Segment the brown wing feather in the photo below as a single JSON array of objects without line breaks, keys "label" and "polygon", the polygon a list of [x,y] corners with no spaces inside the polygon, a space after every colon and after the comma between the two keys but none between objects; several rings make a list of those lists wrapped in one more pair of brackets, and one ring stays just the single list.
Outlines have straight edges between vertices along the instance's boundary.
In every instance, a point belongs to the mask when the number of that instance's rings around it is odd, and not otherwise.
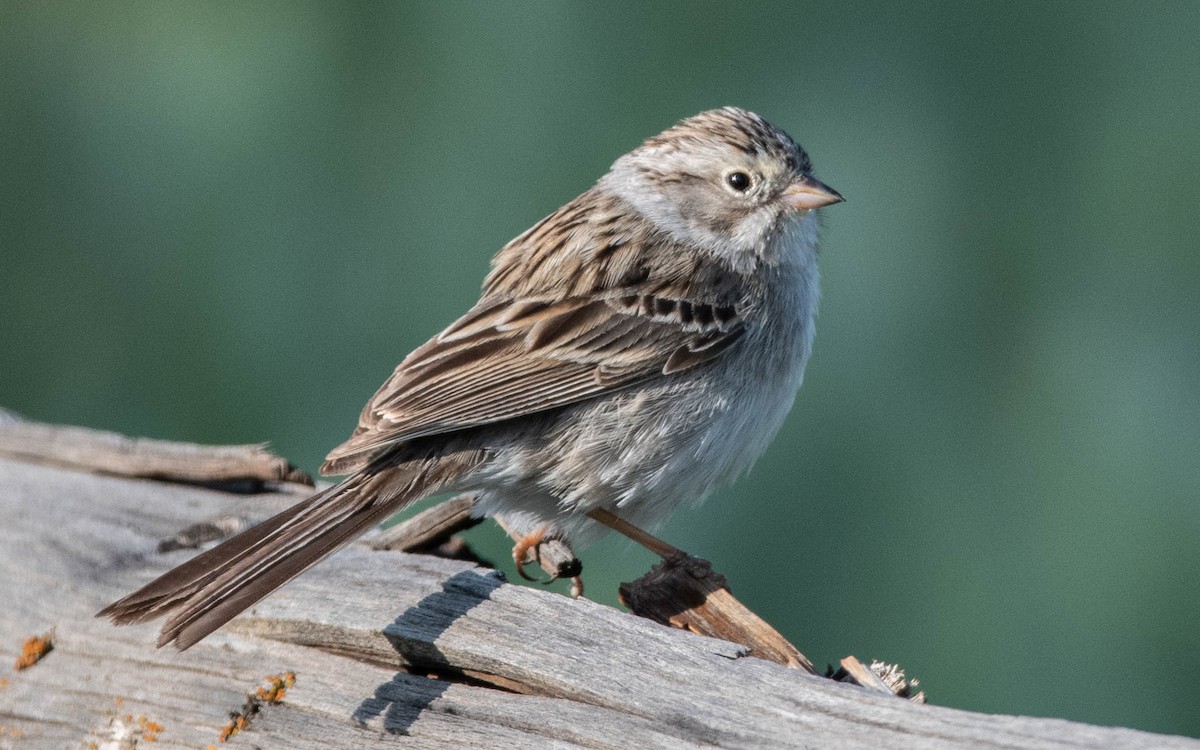
[{"label": "brown wing feather", "polygon": [[535,309],[526,302],[488,305],[486,310],[476,309],[405,359],[365,408],[356,434],[328,455],[323,473],[341,473],[356,468],[378,450],[401,441],[502,421],[586,400],[653,377],[680,371],[712,359],[737,340],[743,329],[734,319],[720,325],[683,325],[676,319],[644,314],[642,304],[626,305],[620,300],[597,300],[593,298],[564,300]]},{"label": "brown wing feather", "polygon": [[365,407],[352,437],[328,455],[321,473],[338,474],[359,469],[381,450],[399,442],[512,419],[594,398],[654,377],[661,377],[709,362],[735,343],[742,333],[742,281],[716,264],[700,265],[694,253],[685,253],[644,224],[634,233],[626,221],[612,221],[612,217],[627,217],[629,209],[607,197],[586,193],[507,245],[496,257],[480,303],[444,331],[408,356]]}]

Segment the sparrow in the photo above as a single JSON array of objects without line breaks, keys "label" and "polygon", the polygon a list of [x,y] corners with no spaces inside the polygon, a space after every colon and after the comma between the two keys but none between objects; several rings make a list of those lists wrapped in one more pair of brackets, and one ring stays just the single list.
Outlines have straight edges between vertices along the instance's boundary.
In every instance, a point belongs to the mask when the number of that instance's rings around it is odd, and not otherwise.
[{"label": "sparrow", "polygon": [[745,109],[725,106],[683,120],[619,158],[595,185],[508,243],[496,254],[476,305],[405,358],[365,406],[351,438],[331,451],[320,470],[347,478],[178,566],[97,613],[123,625],[169,615],[157,642],[185,650],[294,577],[410,504],[437,492],[475,492],[477,514],[500,517],[526,536],[513,550],[518,563],[550,533],[580,546],[607,530],[587,515],[601,509],[640,527],[656,527],[684,502],[699,502],[715,487],[748,470],[777,433],[796,396],[812,346],[818,299],[818,210],[844,199],[814,177],[809,156],[787,133]]}]

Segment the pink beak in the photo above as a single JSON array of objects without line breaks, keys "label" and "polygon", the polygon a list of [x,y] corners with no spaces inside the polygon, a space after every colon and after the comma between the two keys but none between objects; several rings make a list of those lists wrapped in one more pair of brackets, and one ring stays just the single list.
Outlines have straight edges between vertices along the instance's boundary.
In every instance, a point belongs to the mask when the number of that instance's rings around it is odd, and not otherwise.
[{"label": "pink beak", "polygon": [[809,175],[805,174],[783,191],[782,197],[792,208],[810,210],[842,202],[844,198],[835,190]]}]

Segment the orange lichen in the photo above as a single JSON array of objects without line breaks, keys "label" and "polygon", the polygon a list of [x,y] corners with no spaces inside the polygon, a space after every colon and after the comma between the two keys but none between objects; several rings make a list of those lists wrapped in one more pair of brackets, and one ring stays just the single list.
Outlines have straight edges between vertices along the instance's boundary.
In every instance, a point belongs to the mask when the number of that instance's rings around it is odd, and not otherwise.
[{"label": "orange lichen", "polygon": [[[241,710],[230,713],[230,720],[219,734],[219,741],[223,743],[249,726],[254,717],[259,713],[264,705],[278,704],[282,701],[288,689],[295,684],[295,673],[287,672],[282,675],[271,675],[266,678],[267,685],[256,689],[254,693],[247,695],[247,699]],[[211,745],[208,750],[216,750]]]},{"label": "orange lichen", "polygon": [[227,741],[247,726],[249,722],[248,718],[240,713],[234,712],[231,716],[230,722],[223,728],[219,735],[219,741],[223,743]]},{"label": "orange lichen", "polygon": [[258,688],[255,694],[258,699],[267,703],[278,703],[282,701],[286,694],[288,688],[293,687],[295,680],[295,676],[293,672],[288,672],[281,676],[271,675],[266,678],[268,684],[266,687]]},{"label": "orange lichen", "polygon": [[54,649],[54,631],[52,630],[42,635],[27,638],[22,645],[21,653],[14,665],[14,669],[20,671],[33,666]]},{"label": "orange lichen", "polygon": [[148,742],[154,742],[158,739],[158,734],[164,731],[164,726],[147,718],[145,715],[140,715],[137,720],[140,731],[141,731],[142,739]]}]

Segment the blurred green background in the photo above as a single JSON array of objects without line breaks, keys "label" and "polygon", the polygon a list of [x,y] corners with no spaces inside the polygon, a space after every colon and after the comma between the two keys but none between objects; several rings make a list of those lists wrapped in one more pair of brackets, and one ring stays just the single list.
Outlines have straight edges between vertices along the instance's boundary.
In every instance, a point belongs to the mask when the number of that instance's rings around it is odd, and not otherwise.
[{"label": "blurred green background", "polygon": [[[850,653],[900,662],[940,704],[1200,735],[1200,220],[1200,3],[565,4],[3,3],[0,16],[0,404],[35,418],[201,443],[267,441],[307,470],[351,431],[360,407],[401,357],[473,303],[490,255],[511,237],[591,184],[616,157],[680,118],[720,104],[747,106],[789,131],[811,152],[819,175],[849,198],[826,212],[823,300],[814,355],[795,412],[755,472],[699,509],[678,512],[662,535],[715,563],[742,598],[822,665]],[[617,582],[642,574],[652,558],[612,538],[584,551],[590,595],[612,603]],[[497,561],[507,558],[506,539],[492,526],[471,539]]]}]

